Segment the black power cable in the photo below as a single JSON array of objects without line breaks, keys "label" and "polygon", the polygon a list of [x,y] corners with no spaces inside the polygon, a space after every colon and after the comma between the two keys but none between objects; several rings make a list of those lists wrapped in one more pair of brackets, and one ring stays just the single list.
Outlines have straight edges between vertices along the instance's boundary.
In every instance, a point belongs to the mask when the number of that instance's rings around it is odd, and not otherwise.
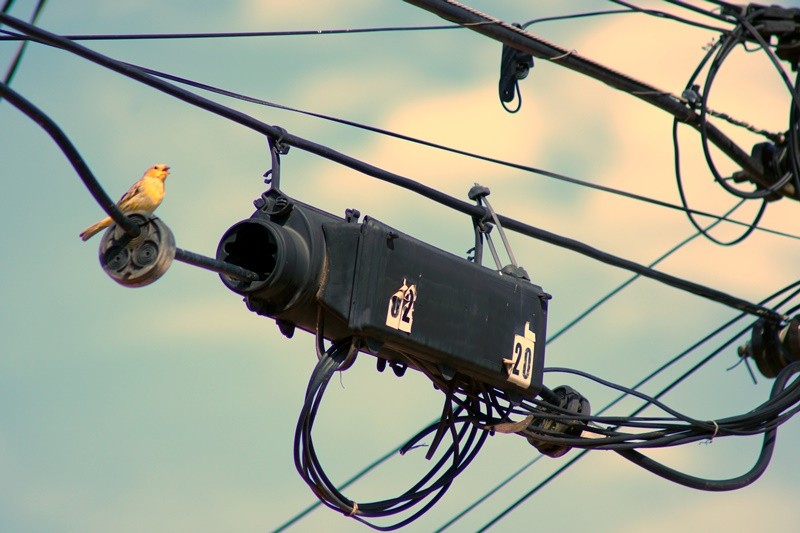
[{"label": "black power cable", "polygon": [[[12,61],[7,70],[3,81],[6,85],[10,85],[17,71],[28,44],[27,40],[20,45]],[[30,20],[30,24],[35,24],[39,17],[45,5],[46,0],[39,0],[36,5]],[[0,11],[7,13],[14,1],[9,0]]]},{"label": "black power cable", "polygon": [[[435,531],[438,533],[450,527],[473,509],[481,504],[519,475],[541,459],[544,455],[538,455],[517,470],[492,489],[457,514]],[[599,300],[560,329],[554,334],[548,336],[547,345],[549,345],[600,307],[604,303],[640,277],[635,275],[624,282]],[[342,490],[380,465],[401,450],[403,446],[398,447],[377,459],[372,463],[368,465],[341,485],[340,490]],[[307,507],[273,530],[273,533],[277,533],[286,529],[320,506],[322,502],[318,500],[313,504]],[[686,238],[663,254],[648,266],[654,266],[668,257],[699,236],[699,232]],[[690,353],[688,350],[655,371],[632,387],[634,391],[642,386],[658,374]],[[628,396],[627,392],[601,409],[597,414],[599,416]],[[745,200],[741,200],[724,215],[728,215],[735,211]],[[717,220],[704,229],[709,230],[722,221]],[[718,329],[714,334],[720,333]]]},{"label": "black power cable", "polygon": [[[474,31],[519,50],[540,58],[551,61],[570,69],[598,80],[614,88],[632,95],[671,114],[681,121],[699,130],[701,125],[700,116],[679,99],[668,93],[583,57],[571,50],[565,50],[529,33],[522,29],[468,7],[454,0],[405,0],[406,2],[431,12],[447,20],[467,24],[474,24],[478,22],[494,22],[494,24],[478,25],[470,26]],[[753,158],[717,128],[712,125],[705,125],[708,138],[733,160],[758,181],[764,181],[764,170],[761,162]]]},{"label": "black power cable", "polygon": [[[64,35],[65,38],[75,41],[106,41],[129,40],[173,40],[196,39],[237,38],[309,36],[348,35],[352,34],[427,31],[464,29],[465,25],[454,24],[450,25],[418,26],[401,26],[337,29],[298,30],[276,31],[230,32],[164,33],[118,34],[84,34]],[[29,40],[24,35],[8,34],[4,37],[0,37],[0,41],[12,41]]]},{"label": "black power cable", "polygon": [[[352,476],[338,487],[340,491],[345,489],[400,452],[407,446],[404,443],[381,456],[363,468],[357,473]],[[284,531],[293,525],[323,504],[318,498],[315,502],[305,508],[272,530],[272,533],[278,533]]]},{"label": "black power cable", "polygon": [[[629,285],[639,278],[639,275],[634,275],[610,291],[568,323],[552,334],[548,336],[548,344],[554,341],[565,333],[586,317]],[[741,200],[725,213],[722,218],[715,221],[705,228],[699,228],[697,232],[684,239],[647,265],[650,269],[654,267],[689,243],[700,235],[705,234],[720,223],[723,219],[737,210],[745,201]]]},{"label": "black power cable", "polygon": [[[632,12],[636,12],[659,18],[676,21],[686,25],[697,27],[703,29],[720,32],[725,30],[721,28],[716,27],[675,15],[667,12],[656,10],[642,8],[633,4],[624,1],[616,0],[607,0],[611,3],[617,4],[628,8]],[[717,19],[727,22],[727,20],[721,19]]]},{"label": "black power cable", "polygon": [[[0,83],[0,97],[5,97],[8,102],[25,114],[44,129],[61,149],[99,206],[131,237],[137,237],[142,230],[135,221],[124,214],[103,189],[74,145],[59,126],[47,115],[4,83]],[[177,247],[175,253],[175,259],[202,268],[224,274],[238,279],[257,280],[262,277],[258,274],[238,266],[200,255]]]},{"label": "black power cable", "polygon": [[[681,166],[681,160],[678,133],[678,128],[679,122],[674,119],[672,131],[672,140],[676,181],[680,199],[682,204],[685,208],[685,212],[692,225],[707,239],[719,245],[726,246],[731,246],[737,244],[745,239],[756,229],[766,209],[767,203],[767,197],[761,197],[761,204],[757,213],[747,229],[740,235],[728,241],[723,241],[714,236],[709,233],[708,229],[702,228],[695,216],[693,210],[689,208],[687,196],[683,184]],[[748,198],[742,198],[743,201]]]},{"label": "black power cable", "polygon": [[[319,405],[319,401],[317,399],[316,403],[312,403],[312,414],[316,414],[316,410]],[[687,438],[681,435],[679,435],[680,442],[685,442]],[[779,392],[773,392],[773,397],[777,397],[781,391],[777,391]],[[352,508],[353,511],[358,512],[358,510],[354,505]],[[662,440],[659,441],[659,445],[663,442],[667,442],[662,439]],[[647,399],[650,403],[654,403],[651,399]],[[774,431],[774,428],[770,427],[769,431]],[[456,419],[455,415],[451,415],[451,418]],[[705,427],[701,429],[708,430],[707,424],[706,427]],[[651,468],[655,468],[652,466],[653,465],[648,463]],[[692,423],[697,424],[697,422],[695,421],[691,421]],[[308,430],[310,436],[310,426]],[[465,422],[470,420],[467,419],[463,420],[465,421]],[[678,442],[677,440],[675,441],[668,441],[671,442]],[[317,483],[320,479],[316,479]],[[784,381],[788,380],[788,378],[787,377]],[[319,398],[320,400],[321,398],[321,393]],[[432,502],[428,502],[431,504],[432,506]],[[449,486],[449,483],[446,484]],[[615,448],[613,449],[617,449],[619,448]],[[384,503],[386,502],[382,502],[380,503]],[[340,506],[340,510],[342,510],[341,508]],[[427,509],[428,507],[424,508]],[[444,487],[444,485],[441,486]],[[310,444],[310,439],[309,442]],[[723,489],[726,490],[728,489]],[[416,514],[415,517],[417,516]],[[403,522],[406,523],[408,522]]]},{"label": "black power cable", "polygon": [[[765,199],[782,190],[792,178],[792,174],[788,173],[776,182],[751,192],[740,190],[730,185],[717,169],[710,152],[708,141],[706,113],[708,98],[716,76],[722,64],[735,47],[742,39],[745,33],[745,26],[750,23],[742,17],[740,28],[729,33],[717,50],[716,56],[709,67],[704,88],[702,92],[700,102],[701,126],[700,130],[702,146],[708,167],[718,183],[727,191],[742,198],[757,199]],[[747,18],[752,18],[758,15],[757,10]],[[694,79],[691,79],[687,88],[694,84]],[[767,46],[764,51],[771,52]],[[757,31],[753,29],[754,34],[758,35]]]},{"label": "black power cable", "polygon": [[724,15],[718,14],[712,11],[706,10],[690,4],[680,0],[662,0],[669,3],[685,9],[702,15],[711,18],[721,21],[726,22],[730,22],[730,19]]},{"label": "black power cable", "polygon": [[[343,154],[329,147],[321,145],[289,133],[281,128],[266,124],[244,113],[222,105],[159,79],[125,63],[116,60],[0,12],[0,21],[46,44],[58,47],[173,96],[186,102],[250,128],[271,138],[279,138],[283,144],[307,151],[373,177],[407,189],[472,217],[482,217],[485,213],[483,208],[452,197],[430,187]],[[581,242],[561,236],[498,214],[498,219],[504,228],[577,252],[607,264],[634,272],[673,287],[776,322],[782,322],[786,317],[771,310],[717,290],[661,272],[599,250]]]},{"label": "black power cable", "polygon": [[[693,476],[674,470],[634,450],[622,450],[617,453],[637,465],[668,480],[690,488],[709,491],[726,491],[739,489],[752,483],[761,476],[769,464],[775,444],[777,428],[771,428],[765,431],[761,451],[757,460],[753,467],[746,473],[736,477],[724,480],[710,480]],[[770,397],[776,397],[786,389],[786,384],[795,373],[800,372],[800,362],[795,362],[784,368],[776,378]],[[797,381],[793,386],[797,389]]]},{"label": "black power cable", "polygon": [[[630,388],[637,390],[670,367],[682,360],[743,319],[747,316],[743,312],[717,328],[660,366]],[[584,449],[575,456],[571,460],[508,506],[478,531],[484,531],[498,522],[564,472],[579,459],[588,453],[591,449]],[[743,330],[736,333],[676,379],[658,392],[653,398],[660,399],[718,355],[745,332],[751,328],[749,326]],[[761,304],[768,304],[777,298],[788,293],[783,299],[773,306],[777,308],[783,307],[788,302],[800,294],[800,280],[779,290],[762,300]],[[510,475],[494,488],[489,491],[491,495],[512,479],[537,462],[540,455]],[[597,413],[601,414],[606,411],[627,397],[628,393],[622,393]],[[644,405],[631,412],[630,417],[635,416],[642,412],[649,404]],[[441,531],[453,524],[455,520],[452,520],[436,531]],[[457,516],[462,517],[471,508],[468,508]],[[478,502],[485,501],[485,497]]]},{"label": "black power cable", "polygon": [[[299,416],[295,435],[294,460],[298,472],[323,504],[378,530],[387,531],[398,529],[410,523],[429,510],[445,493],[453,481],[470,463],[478,453],[489,433],[474,423],[472,417],[458,416],[464,407],[452,409],[453,389],[447,392],[442,420],[421,432],[402,448],[401,453],[410,449],[421,439],[435,431],[434,444],[446,433],[450,434],[452,443],[421,480],[399,496],[376,502],[357,503],[344,496],[325,473],[316,455],[311,433],[323,395],[331,377],[353,354],[358,348],[352,339],[346,339],[332,345],[320,358],[310,378],[303,407]],[[409,516],[391,525],[377,525],[365,519],[370,518],[382,518],[412,510],[416,506],[421,506]],[[467,401],[470,410],[481,410],[480,406]],[[435,451],[435,445],[426,457],[430,459]],[[491,407],[485,416],[491,417]]]},{"label": "black power cable", "polygon": [[39,125],[46,131],[61,149],[99,206],[121,227],[131,236],[138,236],[141,230],[135,222],[120,211],[118,207],[104,191],[76,148],[67,136],[53,120],[34,105],[4,83],[0,83],[0,95]]},{"label": "black power cable", "polygon": [[678,210],[693,215],[711,218],[744,227],[751,231],[757,230],[799,240],[800,236],[789,234],[789,233],[759,226],[729,218],[725,215],[721,216],[638,194],[579,179],[551,171],[467,151],[346,119],[289,106],[250,96],[138,65],[129,64],[155,76],[217,94],[255,104],[300,114],[356,128],[451,153],[539,175],[572,184],[669,209]]}]

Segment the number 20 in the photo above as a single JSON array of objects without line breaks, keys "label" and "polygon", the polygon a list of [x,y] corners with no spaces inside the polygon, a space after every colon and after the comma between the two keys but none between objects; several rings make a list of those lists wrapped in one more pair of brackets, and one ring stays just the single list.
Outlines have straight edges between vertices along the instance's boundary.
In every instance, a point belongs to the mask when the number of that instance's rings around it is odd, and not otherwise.
[{"label": "number 20", "polygon": [[[512,374],[516,375],[520,375],[520,369],[522,374],[522,378],[526,380],[529,378],[532,365],[532,358],[533,356],[531,348],[527,346],[523,349],[522,343],[516,342],[514,348],[514,364],[512,368]],[[522,369],[519,368],[522,361]]]}]

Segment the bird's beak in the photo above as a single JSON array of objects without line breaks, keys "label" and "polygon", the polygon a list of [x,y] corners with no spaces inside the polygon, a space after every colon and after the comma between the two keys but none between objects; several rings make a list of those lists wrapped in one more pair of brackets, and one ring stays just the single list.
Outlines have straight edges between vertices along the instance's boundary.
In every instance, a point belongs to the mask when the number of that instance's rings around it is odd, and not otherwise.
[{"label": "bird's beak", "polygon": [[164,170],[167,171],[171,170],[170,169],[170,167],[169,166],[165,166]]}]

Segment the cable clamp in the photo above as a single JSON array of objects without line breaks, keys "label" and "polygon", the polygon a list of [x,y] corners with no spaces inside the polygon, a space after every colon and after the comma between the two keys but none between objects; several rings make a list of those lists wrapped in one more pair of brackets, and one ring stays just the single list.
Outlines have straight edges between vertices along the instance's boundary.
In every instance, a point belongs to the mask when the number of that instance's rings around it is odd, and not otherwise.
[{"label": "cable clamp", "polygon": [[709,440],[709,443],[712,442],[719,432],[719,424],[714,420],[710,421],[713,423],[715,430],[714,428],[714,432],[712,435]]},{"label": "cable clamp", "polygon": [[[481,264],[482,246],[483,238],[485,237],[499,273],[529,280],[530,278],[525,270],[518,265],[508,240],[498,217],[488,200],[489,188],[475,183],[468,193],[468,197],[476,202],[479,207],[483,207],[485,212],[482,218],[473,217],[476,237],[475,262]],[[490,230],[496,226],[511,264],[503,267],[496,249],[490,235]],[[494,226],[489,221],[493,221]]]},{"label": "cable clamp", "polygon": [[577,53],[577,50],[573,49],[570,50],[562,54],[549,58],[550,61],[558,61],[566,58],[572,55]]},{"label": "cable clamp", "polygon": [[700,91],[700,85],[695,84],[690,87],[691,88],[687,88],[682,92],[681,96],[688,104],[690,108],[695,109],[700,105],[702,98]]},{"label": "cable clamp", "polygon": [[280,155],[284,155],[288,154],[290,147],[289,145],[283,143],[283,138],[289,133],[285,129],[279,126],[275,126],[279,133],[278,137],[274,138],[270,137],[272,148],[274,150]]}]

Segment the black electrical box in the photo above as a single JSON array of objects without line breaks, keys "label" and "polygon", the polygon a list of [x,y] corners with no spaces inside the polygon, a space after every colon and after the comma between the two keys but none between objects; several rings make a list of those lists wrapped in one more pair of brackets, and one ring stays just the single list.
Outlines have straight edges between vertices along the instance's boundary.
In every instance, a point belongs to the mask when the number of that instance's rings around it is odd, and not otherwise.
[{"label": "black electrical box", "polygon": [[261,282],[243,282],[221,275],[224,284],[246,297],[249,309],[275,319],[287,335],[296,327],[314,332],[321,327],[323,336],[334,341],[351,335],[361,340],[364,351],[447,379],[470,379],[529,398],[541,391],[549,294],[525,278],[498,272],[454,255],[402,233],[368,216],[361,222],[339,218],[292,199],[272,189],[257,202],[258,210],[252,217],[231,227],[221,239],[216,258],[245,267],[265,276]]}]

